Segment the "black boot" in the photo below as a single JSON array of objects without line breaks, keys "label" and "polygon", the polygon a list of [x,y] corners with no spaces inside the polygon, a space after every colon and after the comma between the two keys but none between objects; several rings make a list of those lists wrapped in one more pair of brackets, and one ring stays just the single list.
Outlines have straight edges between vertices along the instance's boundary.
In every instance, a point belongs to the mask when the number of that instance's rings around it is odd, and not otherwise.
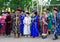
[{"label": "black boot", "polygon": [[57,40],[58,38],[58,36],[56,35],[54,35],[55,39],[54,37],[53,40]]},{"label": "black boot", "polygon": [[22,36],[24,36],[22,32],[21,35]]},{"label": "black boot", "polygon": [[49,30],[48,32],[49,36],[51,33]]},{"label": "black boot", "polygon": [[18,33],[18,39],[20,37],[20,33]]}]

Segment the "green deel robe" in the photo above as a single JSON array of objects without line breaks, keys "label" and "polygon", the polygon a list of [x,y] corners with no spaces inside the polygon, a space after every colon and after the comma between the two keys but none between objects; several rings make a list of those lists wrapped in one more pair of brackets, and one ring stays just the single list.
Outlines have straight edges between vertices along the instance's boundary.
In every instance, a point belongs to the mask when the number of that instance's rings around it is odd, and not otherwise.
[{"label": "green deel robe", "polygon": [[50,13],[48,15],[48,30],[51,31],[52,29],[52,19],[53,15],[54,14]]}]

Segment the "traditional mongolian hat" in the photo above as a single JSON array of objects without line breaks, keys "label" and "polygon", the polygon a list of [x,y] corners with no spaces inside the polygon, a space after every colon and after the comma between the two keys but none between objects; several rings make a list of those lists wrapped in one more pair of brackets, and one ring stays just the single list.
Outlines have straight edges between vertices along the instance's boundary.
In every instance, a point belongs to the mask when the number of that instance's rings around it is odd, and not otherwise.
[{"label": "traditional mongolian hat", "polygon": [[58,11],[58,8],[54,8],[53,10]]},{"label": "traditional mongolian hat", "polygon": [[36,11],[33,13],[37,15],[39,13]]},{"label": "traditional mongolian hat", "polygon": [[49,7],[48,9],[47,7],[47,11],[50,11]]}]

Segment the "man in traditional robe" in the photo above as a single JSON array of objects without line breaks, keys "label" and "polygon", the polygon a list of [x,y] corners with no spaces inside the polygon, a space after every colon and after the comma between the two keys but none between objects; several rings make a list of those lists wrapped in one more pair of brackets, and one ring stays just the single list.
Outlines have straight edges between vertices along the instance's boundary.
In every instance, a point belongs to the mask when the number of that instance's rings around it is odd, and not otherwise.
[{"label": "man in traditional robe", "polygon": [[34,15],[32,18],[31,29],[31,37],[33,37],[34,38],[39,36],[38,31],[38,12],[36,11],[35,10]]},{"label": "man in traditional robe", "polygon": [[20,18],[20,33],[22,37],[23,35],[23,31],[24,25],[23,21],[26,15],[24,14],[24,10],[21,10],[20,16],[19,20]]},{"label": "man in traditional robe", "polygon": [[53,12],[55,15],[55,23],[54,32],[54,36],[53,40],[57,40],[58,39],[58,35],[60,35],[60,13],[57,8],[54,8]]},{"label": "man in traditional robe", "polygon": [[12,25],[11,21],[11,17],[10,12],[5,13],[7,14],[5,22],[6,22],[6,27],[5,31],[7,36],[11,34],[11,30],[12,28],[11,23]]}]

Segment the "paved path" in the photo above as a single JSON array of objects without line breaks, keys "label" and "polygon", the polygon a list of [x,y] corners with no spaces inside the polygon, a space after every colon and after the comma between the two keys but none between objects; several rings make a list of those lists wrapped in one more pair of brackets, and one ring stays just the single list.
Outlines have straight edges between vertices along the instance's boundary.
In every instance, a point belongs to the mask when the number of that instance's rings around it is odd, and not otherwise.
[{"label": "paved path", "polygon": [[0,42],[60,42],[60,36],[58,40],[52,40],[53,36],[51,35],[49,36],[47,37],[49,38],[43,39],[41,37],[35,38],[30,38],[20,37],[20,38],[8,37],[0,36]]}]

